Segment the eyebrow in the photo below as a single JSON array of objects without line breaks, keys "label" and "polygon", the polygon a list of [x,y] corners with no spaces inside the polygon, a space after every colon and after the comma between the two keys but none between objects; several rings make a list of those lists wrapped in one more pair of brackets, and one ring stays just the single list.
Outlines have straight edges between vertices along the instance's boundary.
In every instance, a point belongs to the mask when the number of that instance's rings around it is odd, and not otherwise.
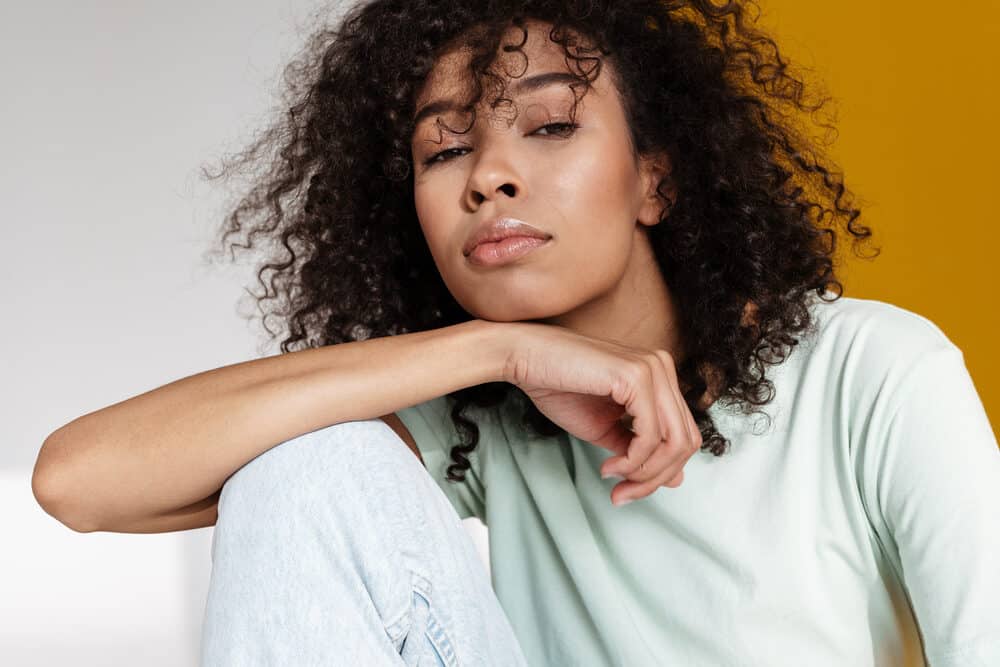
[{"label": "eyebrow", "polygon": [[[514,83],[511,89],[515,95],[533,92],[548,86],[556,84],[564,84],[579,82],[579,78],[567,72],[547,72],[529,77]],[[447,100],[437,100],[422,107],[420,111],[415,115],[413,123],[415,127],[427,118],[433,115],[459,109],[461,105],[453,101]]]}]

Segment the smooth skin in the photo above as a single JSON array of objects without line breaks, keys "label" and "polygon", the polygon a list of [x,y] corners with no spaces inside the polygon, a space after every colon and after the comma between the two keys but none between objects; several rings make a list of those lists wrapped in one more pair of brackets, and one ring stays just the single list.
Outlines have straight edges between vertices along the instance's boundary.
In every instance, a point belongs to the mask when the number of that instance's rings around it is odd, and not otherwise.
[{"label": "smooth skin", "polygon": [[[646,234],[663,209],[654,187],[670,165],[666,155],[633,158],[621,103],[608,76],[608,60],[594,86],[579,103],[576,129],[566,125],[572,92],[564,81],[514,94],[519,114],[501,106],[502,117],[481,112],[471,134],[440,134],[432,114],[412,136],[416,211],[438,270],[458,301],[478,319],[440,330],[294,352],[196,374],[84,416],[55,431],[42,447],[31,484],[40,504],[66,524],[79,531],[164,532],[214,524],[220,487],[232,472],[274,444],[321,426],[380,415],[420,459],[415,441],[392,411],[461,387],[504,379],[520,386],[544,414],[572,434],[616,452],[602,464],[602,473],[617,472],[628,478],[611,491],[614,503],[652,493],[658,485],[680,485],[681,468],[701,443],[673,369],[683,356],[673,299],[659,271]],[[552,235],[550,242],[511,264],[487,270],[468,263],[460,248],[478,222],[499,215],[516,216]],[[504,71],[519,75],[510,84],[525,83],[538,74],[570,71],[559,47],[548,41],[546,24],[529,23],[526,64],[518,53],[503,54]],[[442,56],[419,94],[416,107],[461,93],[455,87],[464,56],[460,51]],[[369,396],[358,385],[384,387],[379,374],[412,378]],[[148,484],[107,491],[105,480],[148,479]],[[275,406],[279,418],[253,410],[258,403]],[[204,459],[208,442],[214,457]]]},{"label": "smooth skin", "polygon": [[[633,423],[639,437],[634,448],[610,447],[619,453],[605,461],[601,473],[616,473],[629,478],[613,490],[613,498],[643,496],[660,484],[679,485],[683,477],[676,464],[685,462],[702,440],[678,385],[674,367],[683,357],[674,299],[658,267],[646,231],[659,222],[664,203],[655,188],[670,164],[668,155],[634,157],[630,147],[625,112],[609,74],[613,64],[606,60],[593,87],[578,104],[575,129],[567,126],[574,93],[563,80],[519,94],[517,85],[541,74],[571,71],[561,47],[548,39],[548,24],[529,20],[527,41],[523,46],[528,68],[519,52],[502,54],[496,70],[507,78],[507,96],[516,100],[516,114],[505,105],[491,112],[481,100],[473,130],[464,134],[450,133],[437,119],[454,129],[466,129],[470,119],[453,111],[427,117],[416,127],[412,139],[415,205],[423,232],[442,279],[461,306],[480,319],[502,322],[524,321],[556,325],[591,338],[619,342],[630,350],[649,353],[630,370],[632,380],[617,389],[629,403],[628,414],[656,416],[657,423]],[[474,266],[462,253],[463,242],[481,220],[508,214],[553,235],[551,241],[512,263],[490,268]],[[416,112],[432,101],[463,99],[460,82],[469,53],[457,50],[441,57],[418,94]],[[570,421],[567,398],[537,384],[529,395],[543,412]],[[520,43],[520,29],[510,31],[507,43]],[[580,359],[565,358],[562,364],[582,363]],[[674,470],[668,480],[661,479],[667,469]]]}]

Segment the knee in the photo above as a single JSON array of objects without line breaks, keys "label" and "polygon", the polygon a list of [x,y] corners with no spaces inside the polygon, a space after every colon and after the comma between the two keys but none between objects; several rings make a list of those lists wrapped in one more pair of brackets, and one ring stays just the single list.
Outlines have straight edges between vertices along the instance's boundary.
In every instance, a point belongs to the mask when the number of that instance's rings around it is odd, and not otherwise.
[{"label": "knee", "polygon": [[415,465],[418,472],[425,472],[407,446],[391,428],[379,419],[339,423],[305,433],[278,444],[257,456],[235,472],[224,484],[219,501],[219,519],[245,513],[249,518],[258,520],[274,513],[285,516],[298,511],[336,506],[339,500],[353,500],[364,494],[376,493],[378,484],[397,485],[399,475],[413,474]]},{"label": "knee", "polygon": [[211,551],[213,563],[219,553],[252,553],[254,558],[280,558],[279,552],[291,543],[304,550],[321,542],[326,550],[361,540],[387,540],[386,536],[399,531],[398,518],[402,506],[420,500],[410,495],[432,486],[426,471],[399,436],[381,420],[364,420],[331,425],[287,440],[267,450],[238,469],[223,485],[218,504],[218,513]]}]

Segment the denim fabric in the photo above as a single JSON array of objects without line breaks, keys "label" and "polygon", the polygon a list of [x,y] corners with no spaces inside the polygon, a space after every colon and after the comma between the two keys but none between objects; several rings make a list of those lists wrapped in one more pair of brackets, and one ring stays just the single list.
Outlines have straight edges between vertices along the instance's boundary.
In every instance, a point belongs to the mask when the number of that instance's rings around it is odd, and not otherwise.
[{"label": "denim fabric", "polygon": [[203,627],[201,665],[346,665],[359,666],[400,665],[430,667],[527,665],[525,657],[494,591],[478,553],[453,506],[404,442],[381,419],[342,423],[306,433],[267,450],[233,474],[222,488],[211,549],[212,571]]}]

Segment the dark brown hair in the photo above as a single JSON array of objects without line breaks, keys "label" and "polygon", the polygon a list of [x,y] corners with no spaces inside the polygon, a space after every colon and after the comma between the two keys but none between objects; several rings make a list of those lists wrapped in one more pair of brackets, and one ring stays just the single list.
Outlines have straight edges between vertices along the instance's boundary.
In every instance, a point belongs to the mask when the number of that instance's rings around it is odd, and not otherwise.
[{"label": "dark brown hair", "polygon": [[[642,155],[666,150],[672,166],[659,190],[677,192],[664,209],[664,222],[648,229],[660,269],[676,301],[687,345],[678,373],[707,450],[720,456],[728,445],[701,403],[711,372],[721,391],[718,399],[751,415],[774,398],[774,386],[765,376],[766,366],[782,362],[812,324],[808,298],[844,291],[833,270],[837,238],[846,231],[856,249],[872,232],[857,221],[861,211],[851,205],[841,176],[819,149],[826,142],[807,133],[807,119],[832,134],[834,127],[816,116],[829,98],[809,101],[803,79],[793,73],[774,42],[747,16],[753,2],[580,0],[552,1],[377,0],[353,6],[336,25],[319,28],[285,71],[287,112],[211,178],[230,176],[245,167],[263,166],[225,219],[220,241],[242,235],[230,248],[251,248],[261,239],[267,252],[256,274],[264,293],[255,295],[266,332],[270,315],[288,325],[281,352],[442,327],[473,319],[449,293],[435,267],[415,214],[410,146],[414,99],[439,55],[462,44],[472,51],[468,74],[475,92],[470,112],[486,88],[503,101],[503,82],[490,71],[505,32],[532,19],[551,25],[549,36],[577,66],[581,88],[587,91],[605,59],[613,62],[614,81],[626,110],[633,150]],[[512,395],[521,406],[521,423],[543,437],[561,433],[515,386],[500,381],[449,393],[452,420],[463,441],[452,447],[448,479],[462,481],[480,433],[466,408],[498,406]],[[746,304],[755,309],[753,322],[743,319]]]}]

